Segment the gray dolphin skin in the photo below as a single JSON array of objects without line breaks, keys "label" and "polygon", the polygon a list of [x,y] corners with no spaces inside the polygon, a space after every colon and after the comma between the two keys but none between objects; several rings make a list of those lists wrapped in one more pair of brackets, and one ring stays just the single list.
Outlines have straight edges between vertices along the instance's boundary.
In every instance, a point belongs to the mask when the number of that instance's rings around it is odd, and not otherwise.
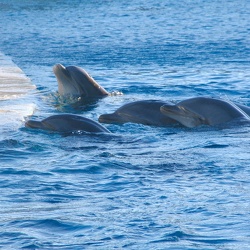
[{"label": "gray dolphin skin", "polygon": [[90,119],[81,116],[68,114],[63,114],[61,115],[54,115],[47,118],[41,121],[38,121],[30,120],[25,123],[25,126],[29,128],[48,130],[59,132],[66,132],[81,131],[95,133],[109,133],[111,132],[100,124]]},{"label": "gray dolphin skin", "polygon": [[76,66],[71,66],[65,67],[61,64],[57,64],[53,66],[53,71],[57,79],[58,85],[58,91],[60,95],[64,96],[68,95],[78,97],[104,97],[110,94],[94,80],[85,70],[81,68]]},{"label": "gray dolphin skin", "polygon": [[237,106],[249,116],[250,116],[250,108],[247,106],[240,104],[236,103]]},{"label": "gray dolphin skin", "polygon": [[167,126],[175,124],[178,124],[178,122],[164,115],[160,111],[160,107],[166,104],[170,105],[170,103],[156,100],[143,100],[141,101],[137,101],[129,103],[124,105],[118,109],[114,113],[108,114],[103,114],[98,118],[99,122],[104,123],[112,123],[121,124],[130,122],[133,123],[137,123],[146,125],[161,126]]},{"label": "gray dolphin skin", "polygon": [[163,105],[160,109],[163,114],[171,118],[176,120],[183,125],[190,128],[198,126],[203,124],[206,125],[216,125],[228,122],[238,118],[243,118],[250,121],[250,118],[246,112],[241,109],[236,105],[230,102],[218,99],[203,97],[196,97],[198,98],[193,98],[185,100],[180,102],[175,105]]}]

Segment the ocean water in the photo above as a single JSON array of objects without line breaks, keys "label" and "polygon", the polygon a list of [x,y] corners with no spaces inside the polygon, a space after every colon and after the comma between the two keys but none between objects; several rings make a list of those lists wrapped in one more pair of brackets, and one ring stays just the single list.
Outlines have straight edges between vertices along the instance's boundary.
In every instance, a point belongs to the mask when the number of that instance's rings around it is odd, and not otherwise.
[{"label": "ocean water", "polygon": [[[0,249],[203,249],[249,249],[250,241],[250,126],[235,124],[228,127],[202,127],[194,129],[173,127],[163,128],[130,123],[122,125],[104,125],[114,134],[110,135],[93,135],[73,134],[67,137],[56,133],[37,131],[25,128],[23,120],[18,122],[1,112],[0,146]],[[64,113],[80,114],[97,121],[100,114],[113,112],[122,105],[135,100],[155,99],[175,102],[195,96],[207,96],[221,98],[250,106],[249,84],[250,80],[250,4],[248,0],[206,1],[202,0],[166,1],[154,0],[110,1],[83,1],[77,0],[48,1],[0,1],[0,50],[2,57],[0,65],[14,62],[37,88],[19,99],[0,100],[0,111],[19,106],[18,113],[26,117],[26,105],[35,105],[33,119],[41,119],[53,114]],[[62,100],[57,93],[57,83],[51,67],[57,63],[80,66],[90,73],[109,92],[118,91],[124,94],[105,98],[88,105],[73,105],[70,100]]]}]

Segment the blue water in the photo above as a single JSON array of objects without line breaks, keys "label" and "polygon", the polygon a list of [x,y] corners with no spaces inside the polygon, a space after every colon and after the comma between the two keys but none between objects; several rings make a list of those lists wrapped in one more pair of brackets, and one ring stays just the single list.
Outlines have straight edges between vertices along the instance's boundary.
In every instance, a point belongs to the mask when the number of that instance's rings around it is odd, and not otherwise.
[{"label": "blue water", "polygon": [[[214,128],[203,127],[195,129],[151,127],[137,124],[119,125],[105,125],[115,135],[91,136],[76,134],[69,136],[31,130],[23,127],[0,134],[0,245],[1,249],[197,249],[250,249],[250,127],[246,125]],[[207,1],[203,0],[166,1],[154,0],[64,1],[10,1],[0,1],[0,51],[11,58],[37,86],[37,90],[26,100],[36,105],[35,118],[40,119],[56,113],[76,113],[97,121],[100,114],[112,112],[125,103],[137,100],[153,99],[178,101],[195,96],[219,97],[250,106],[249,84],[250,80],[250,4],[248,0]],[[51,67],[57,63],[83,67],[108,91],[121,91],[123,96],[110,96],[88,106],[75,107],[69,101],[61,100],[56,93],[57,83]]]}]

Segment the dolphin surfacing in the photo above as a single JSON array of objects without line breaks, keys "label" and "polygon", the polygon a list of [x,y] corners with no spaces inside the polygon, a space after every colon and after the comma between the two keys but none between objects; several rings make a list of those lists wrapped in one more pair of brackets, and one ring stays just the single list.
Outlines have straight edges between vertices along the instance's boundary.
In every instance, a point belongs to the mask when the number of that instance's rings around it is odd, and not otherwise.
[{"label": "dolphin surfacing", "polygon": [[109,133],[111,132],[100,124],[90,119],[81,116],[68,114],[63,114],[61,115],[54,115],[47,118],[41,121],[37,121],[31,120],[27,121],[25,124],[26,127],[36,129],[49,130],[59,132],[68,132],[81,131],[93,133]]},{"label": "dolphin surfacing", "polygon": [[53,66],[53,71],[57,79],[58,85],[58,91],[60,95],[65,96],[70,95],[68,96],[83,97],[91,97],[89,98],[96,97],[104,97],[110,94],[101,86],[83,69],[79,67],[75,66],[70,66],[66,67],[61,64],[57,64]]},{"label": "dolphin surfacing", "polygon": [[235,119],[242,118],[250,121],[250,116],[236,105],[230,102],[218,99],[203,97],[197,97],[195,98],[188,99],[180,102],[175,105],[163,105],[160,109],[163,114],[177,121],[183,125],[190,128],[199,126],[203,124],[206,125],[216,125],[229,122]]},{"label": "dolphin surfacing", "polygon": [[130,122],[133,123],[137,123],[146,125],[161,126],[168,126],[174,124],[178,124],[178,122],[167,116],[161,113],[160,107],[166,104],[170,105],[170,103],[160,101],[156,100],[144,100],[140,101],[136,101],[124,105],[118,109],[114,113],[108,114],[103,114],[98,118],[99,122],[104,123],[112,123],[121,124]]}]

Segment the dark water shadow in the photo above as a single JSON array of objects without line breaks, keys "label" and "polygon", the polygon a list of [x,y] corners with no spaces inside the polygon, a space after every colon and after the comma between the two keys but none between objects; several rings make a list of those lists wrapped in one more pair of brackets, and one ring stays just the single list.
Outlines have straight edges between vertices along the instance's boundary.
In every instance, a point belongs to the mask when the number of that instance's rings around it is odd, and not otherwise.
[{"label": "dark water shadow", "polygon": [[61,96],[56,92],[51,94],[49,94],[48,97],[51,106],[52,106],[57,110],[61,112],[68,113],[80,113],[83,111],[87,112],[93,110],[98,107],[98,104],[101,99],[106,97],[83,97],[65,96]]}]

